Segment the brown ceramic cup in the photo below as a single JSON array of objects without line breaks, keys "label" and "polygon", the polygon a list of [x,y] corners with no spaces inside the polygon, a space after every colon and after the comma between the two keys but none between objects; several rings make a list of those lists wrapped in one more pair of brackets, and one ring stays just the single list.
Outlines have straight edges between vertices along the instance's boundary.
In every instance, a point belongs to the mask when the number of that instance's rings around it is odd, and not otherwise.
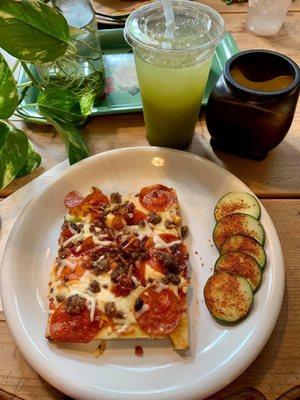
[{"label": "brown ceramic cup", "polygon": [[[222,150],[249,158],[264,159],[270,150],[279,144],[285,137],[291,125],[299,95],[300,85],[300,70],[296,63],[284,55],[272,51],[260,50],[251,50],[238,53],[228,60],[223,73],[211,93],[207,104],[206,117],[207,126],[211,136],[211,144],[213,148]],[[290,84],[283,89],[269,92],[255,89],[250,89],[238,83],[231,74],[231,69],[237,65],[243,65],[247,67],[250,78],[257,82],[272,79],[278,76],[289,75],[293,78]]]}]

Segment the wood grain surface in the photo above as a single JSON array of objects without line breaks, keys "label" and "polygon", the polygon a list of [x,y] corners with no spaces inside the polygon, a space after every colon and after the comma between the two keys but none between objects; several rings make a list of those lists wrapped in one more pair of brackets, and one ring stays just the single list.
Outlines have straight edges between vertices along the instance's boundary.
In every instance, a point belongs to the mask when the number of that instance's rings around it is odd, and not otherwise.
[{"label": "wood grain surface", "polygon": [[[247,160],[220,152],[214,153],[209,144],[209,136],[205,123],[204,115],[202,114],[197,125],[195,137],[188,151],[201,155],[217,163],[235,174],[241,179],[261,198],[277,229],[281,242],[285,261],[286,275],[285,295],[281,312],[273,333],[262,352],[249,368],[238,378],[220,392],[209,399],[218,400],[225,395],[241,387],[250,386],[257,388],[266,396],[267,400],[275,400],[284,392],[300,383],[300,342],[299,338],[300,326],[300,184],[300,103],[298,105],[293,123],[285,140],[262,162]],[[46,171],[46,175],[40,177],[33,185],[33,191],[47,183],[62,168],[58,164],[66,158],[64,146],[52,127],[24,123],[18,118],[13,118],[17,126],[25,130],[43,158],[42,165],[34,174],[17,180],[0,192],[0,199],[12,195],[0,203],[1,228],[0,233],[0,255],[2,255],[4,243],[3,239],[10,231],[14,217],[14,199],[25,199],[26,189],[17,190]],[[15,399],[38,400],[68,399],[41,379],[22,357],[7,327],[4,314],[0,312],[0,399],[10,400]],[[220,0],[203,0],[202,2],[212,6],[222,13],[226,24],[226,29],[233,34],[241,50],[253,48],[272,49],[286,54],[300,64],[300,0],[294,1],[283,28],[276,37],[266,38],[254,36],[245,29],[246,11],[246,4],[236,4],[228,6]],[[92,118],[84,129],[84,135],[93,153],[121,147],[136,146],[147,144],[145,137],[145,129],[142,114],[129,114]]]},{"label": "wood grain surface", "polygon": [[[248,160],[220,152],[215,152],[211,149],[209,141],[210,137],[206,127],[204,115],[202,114],[197,124],[196,131],[192,144],[188,150],[212,160],[237,175],[259,196],[263,198],[300,198],[300,102],[298,102],[294,120],[288,134],[283,142],[269,154],[268,158],[260,162]],[[90,147],[93,154],[115,148],[147,144],[143,117],[141,113],[93,117],[83,129],[85,138]],[[300,64],[300,12],[290,12],[287,17],[285,25],[277,36],[270,38],[259,37],[253,35],[245,29],[246,13],[236,13],[224,14],[226,27],[234,36],[241,50],[256,48],[272,49],[285,54]],[[0,197],[6,197],[25,184],[66,158],[65,148],[60,139],[52,127],[43,125],[27,124],[16,118],[15,122],[18,127],[26,131],[42,157],[42,166],[31,175],[16,180],[0,192]],[[300,4],[300,0],[296,0],[295,4]]]}]

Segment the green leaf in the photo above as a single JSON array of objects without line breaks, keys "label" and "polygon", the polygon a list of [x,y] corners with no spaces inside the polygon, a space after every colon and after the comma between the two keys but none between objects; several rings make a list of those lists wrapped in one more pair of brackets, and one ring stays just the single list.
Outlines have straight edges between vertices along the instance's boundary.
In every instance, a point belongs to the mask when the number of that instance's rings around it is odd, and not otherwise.
[{"label": "green leaf", "polygon": [[70,37],[68,23],[60,12],[38,0],[1,0],[0,5],[0,46],[13,56],[22,60],[37,64],[53,61],[64,55],[68,47],[69,35]]},{"label": "green leaf", "polygon": [[28,141],[27,137],[24,132],[13,127],[9,125],[2,121],[0,121],[0,189],[1,189],[8,185],[17,175],[23,166],[25,162],[28,151]]},{"label": "green leaf", "polygon": [[71,165],[89,156],[89,150],[86,145],[81,135],[81,133],[76,127],[69,123],[65,123],[54,119],[49,117],[47,117],[48,122],[53,125],[53,126],[59,133],[61,137],[65,144],[68,153],[69,161]]},{"label": "green leaf", "polygon": [[94,104],[95,98],[95,94],[92,92],[88,92],[79,98],[79,102],[82,114],[85,116],[89,115],[92,111]]},{"label": "green leaf", "polygon": [[28,151],[27,156],[25,162],[23,166],[17,175],[17,177],[21,177],[27,175],[31,173],[40,166],[41,162],[41,156],[36,152],[34,147],[32,143],[28,140]]},{"label": "green leaf", "polygon": [[9,118],[15,110],[18,104],[18,96],[16,84],[13,75],[4,58],[0,52],[0,118],[3,119]]},{"label": "green leaf", "polygon": [[84,118],[81,112],[81,108],[80,104],[78,100],[73,93],[69,90],[64,88],[54,87],[50,87],[41,92],[38,97],[38,106],[40,113],[47,117],[53,118],[56,120],[66,123],[78,124],[83,122]]}]

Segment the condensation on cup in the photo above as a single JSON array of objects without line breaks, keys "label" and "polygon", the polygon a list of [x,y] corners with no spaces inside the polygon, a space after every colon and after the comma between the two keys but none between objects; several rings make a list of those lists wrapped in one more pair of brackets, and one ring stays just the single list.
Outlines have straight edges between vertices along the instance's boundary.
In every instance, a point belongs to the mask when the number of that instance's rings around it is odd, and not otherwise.
[{"label": "condensation on cup", "polygon": [[292,0],[249,0],[246,25],[248,29],[252,32],[257,35],[264,36],[275,35],[280,31],[289,8],[291,4]]}]

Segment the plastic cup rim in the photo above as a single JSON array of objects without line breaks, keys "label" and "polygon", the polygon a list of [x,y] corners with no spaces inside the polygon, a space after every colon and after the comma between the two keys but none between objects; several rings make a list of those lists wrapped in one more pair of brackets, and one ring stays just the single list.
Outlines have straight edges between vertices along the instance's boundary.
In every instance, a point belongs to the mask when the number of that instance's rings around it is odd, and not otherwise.
[{"label": "plastic cup rim", "polygon": [[124,31],[124,35],[125,39],[130,46],[134,48],[135,44],[149,50],[167,53],[176,53],[178,52],[183,53],[204,50],[214,46],[222,39],[224,35],[225,29],[224,21],[221,15],[214,9],[204,4],[193,1],[185,0],[173,0],[173,3],[185,4],[191,6],[196,4],[198,8],[208,12],[209,15],[214,15],[218,21],[220,30],[219,34],[212,40],[193,49],[187,49],[177,48],[167,49],[160,47],[147,44],[141,40],[140,40],[133,36],[128,28],[129,24],[134,16],[144,10],[153,8],[153,10],[157,9],[157,6],[161,6],[161,1],[156,1],[152,3],[143,6],[137,9],[130,14],[126,21]]}]

